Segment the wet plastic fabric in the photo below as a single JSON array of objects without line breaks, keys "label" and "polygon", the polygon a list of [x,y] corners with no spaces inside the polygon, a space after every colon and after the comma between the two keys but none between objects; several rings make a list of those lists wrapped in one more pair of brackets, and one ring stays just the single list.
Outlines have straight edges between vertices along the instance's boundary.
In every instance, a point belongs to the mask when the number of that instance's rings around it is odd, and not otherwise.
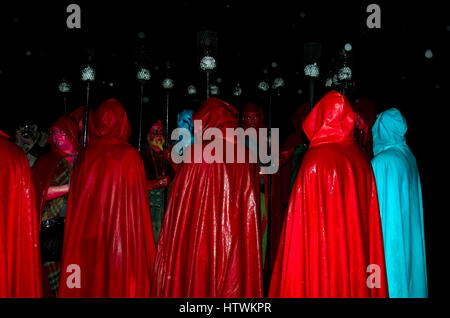
[{"label": "wet plastic fabric", "polygon": [[[39,216],[45,208],[46,203],[46,199],[51,180],[58,164],[61,160],[67,156],[67,154],[59,150],[53,144],[49,153],[39,158],[35,165],[33,166],[32,171],[35,187]],[[68,140],[73,146],[75,150],[80,151],[81,147],[78,140],[78,127],[76,122],[71,118],[67,116],[63,116],[57,120],[51,127],[56,127],[64,131],[68,138]]]},{"label": "wet plastic fabric", "polygon": [[23,150],[8,140],[8,136],[0,131],[0,298],[31,298],[43,296],[40,250],[39,245],[39,220],[36,205],[34,188],[29,165],[27,158]]},{"label": "wet plastic fabric", "polygon": [[[310,146],[303,159],[290,199],[270,286],[269,297],[388,297],[382,235],[375,180],[370,163],[360,147],[356,143],[354,137],[354,114],[346,97],[332,90],[318,102],[303,123],[303,128],[310,141]],[[369,275],[374,272],[372,268],[368,268],[370,264],[378,265],[375,280],[368,279],[376,287],[378,283],[380,288],[369,288],[367,282]]]},{"label": "wet plastic fabric", "polygon": [[427,276],[421,184],[415,157],[410,150],[405,141],[405,135],[407,128],[405,119],[397,109],[393,108],[380,114],[372,129],[373,133],[374,152],[375,156],[372,163],[377,185],[383,232],[389,292],[390,297],[395,298],[403,297],[418,298],[427,297]]},{"label": "wet plastic fabric", "polygon": [[[72,176],[66,216],[59,297],[150,297],[151,271],[154,259],[155,249],[144,167],[139,153],[127,141],[131,133],[130,125],[124,108],[116,99],[108,99],[94,112],[93,121],[96,134],[90,141],[89,145],[79,156]],[[67,267],[72,264],[77,264],[80,275],[80,289],[68,285],[66,281],[76,283],[76,269]]]},{"label": "wet plastic fabric", "polygon": [[[157,248],[154,271],[152,297],[263,297],[260,225],[259,220],[259,195],[255,175],[258,168],[257,164],[241,163],[209,163],[205,162],[199,163],[182,163],[172,183],[167,207]],[[203,132],[210,127],[215,127],[225,133],[225,128],[238,128],[237,111],[230,105],[216,98],[208,98],[194,115],[194,120],[203,120]],[[207,142],[203,140],[203,150],[207,146]],[[199,145],[194,144],[190,149]]]}]

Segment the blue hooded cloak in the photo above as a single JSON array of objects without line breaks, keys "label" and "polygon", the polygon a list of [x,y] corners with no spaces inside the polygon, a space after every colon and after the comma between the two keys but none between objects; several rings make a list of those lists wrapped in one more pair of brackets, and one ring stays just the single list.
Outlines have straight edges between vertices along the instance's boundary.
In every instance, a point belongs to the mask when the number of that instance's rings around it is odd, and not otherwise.
[{"label": "blue hooded cloak", "polygon": [[421,184],[415,157],[406,143],[405,136],[407,129],[406,121],[398,109],[392,108],[379,114],[375,123],[372,128],[374,157],[371,162],[373,167],[377,188],[383,233],[389,293],[391,298],[424,298],[428,296],[423,214]]}]

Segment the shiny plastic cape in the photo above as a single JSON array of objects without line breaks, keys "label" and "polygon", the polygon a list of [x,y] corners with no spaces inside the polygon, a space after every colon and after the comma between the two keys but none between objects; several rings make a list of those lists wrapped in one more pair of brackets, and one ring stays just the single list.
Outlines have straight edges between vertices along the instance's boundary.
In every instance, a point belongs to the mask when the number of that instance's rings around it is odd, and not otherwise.
[{"label": "shiny plastic cape", "polygon": [[[224,298],[243,297],[263,297],[261,244],[258,195],[255,175],[258,168],[257,164],[241,163],[182,163],[172,183],[165,215],[158,243],[153,277],[154,281],[152,292],[152,297],[220,297]],[[238,128],[237,111],[230,105],[216,98],[208,98],[194,115],[193,120],[203,120],[203,132],[210,127],[215,127],[225,133],[225,128]],[[207,146],[207,142],[203,140],[203,149]]]},{"label": "shiny plastic cape", "polygon": [[39,243],[39,220],[36,205],[34,188],[28,161],[23,150],[8,140],[8,136],[0,131],[0,298],[30,298],[43,297],[42,284],[41,261]]},{"label": "shiny plastic cape", "polygon": [[380,114],[373,127],[374,158],[372,164],[376,180],[383,232],[388,282],[390,297],[397,298],[401,297],[418,298],[427,297],[427,275],[424,230],[421,184],[416,160],[406,143],[405,138],[407,127],[405,119],[397,109],[393,108]]},{"label": "shiny plastic cape", "polygon": [[311,297],[388,297],[388,291],[386,277],[382,232],[375,181],[370,163],[363,151],[356,143],[354,137],[354,114],[346,97],[332,90],[318,102],[303,123],[303,128],[310,141],[310,145],[303,159],[290,199],[270,286],[269,297],[292,297],[296,298]]},{"label": "shiny plastic cape", "polygon": [[[79,156],[72,177],[67,207],[60,282],[59,297],[150,297],[151,271],[154,259],[155,248],[144,167],[139,152],[127,142],[132,131],[124,108],[116,99],[108,99],[92,114],[96,135],[92,137],[88,146]],[[78,272],[80,288],[76,286]]]},{"label": "shiny plastic cape", "polygon": [[[45,208],[47,194],[53,174],[59,162],[68,155],[59,150],[52,144],[50,152],[39,158],[32,169],[32,173],[34,182],[39,216]],[[76,122],[71,118],[67,116],[63,116],[57,120],[51,127],[57,127],[65,132],[70,142],[77,151],[81,150],[78,138],[78,127]]]}]

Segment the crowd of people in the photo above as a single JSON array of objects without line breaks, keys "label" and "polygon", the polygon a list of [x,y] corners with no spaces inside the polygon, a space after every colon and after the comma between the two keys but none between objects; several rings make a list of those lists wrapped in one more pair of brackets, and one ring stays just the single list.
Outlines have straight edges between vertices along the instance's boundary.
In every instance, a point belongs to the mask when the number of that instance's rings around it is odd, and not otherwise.
[{"label": "crowd of people", "polygon": [[[160,120],[154,122],[146,138],[147,144],[139,151],[129,143],[131,128],[124,106],[116,99],[108,99],[90,113],[86,124],[84,106],[62,116],[45,132],[39,132],[36,125],[27,125],[17,130],[15,143],[0,130],[0,297],[71,297],[238,298],[392,297],[421,298],[428,296],[426,260],[421,185],[416,161],[406,142],[407,123],[399,110],[393,107],[378,114],[374,102],[364,98],[357,99],[352,106],[344,94],[331,90],[314,105],[302,104],[291,117],[294,133],[287,138],[280,149],[278,170],[274,175],[261,174],[261,163],[200,162],[173,162],[170,149],[179,142],[183,143],[180,152],[188,153],[195,144],[194,138],[167,141],[165,126]],[[223,132],[230,128],[264,128],[264,112],[260,106],[249,102],[240,113],[229,103],[214,97],[205,100],[196,110],[186,109],[177,115],[177,125],[194,133],[194,120],[202,120],[201,134],[213,127]],[[237,141],[223,138],[223,152],[238,148]],[[86,146],[82,148],[84,124],[88,127]],[[208,148],[210,141],[203,141],[202,148]]]}]

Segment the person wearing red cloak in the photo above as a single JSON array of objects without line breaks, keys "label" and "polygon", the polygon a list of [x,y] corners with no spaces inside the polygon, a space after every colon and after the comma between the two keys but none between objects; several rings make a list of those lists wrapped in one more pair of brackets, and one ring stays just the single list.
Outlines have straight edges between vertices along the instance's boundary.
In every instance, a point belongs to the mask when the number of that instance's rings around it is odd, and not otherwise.
[{"label": "person wearing red cloak", "polygon": [[[77,122],[78,126],[79,142],[81,146],[83,144],[84,126],[85,106],[80,106],[69,114],[68,116],[75,120]],[[93,113],[92,109],[89,109],[89,115],[88,117],[89,119],[87,135],[87,143],[89,143],[90,137],[90,135],[94,134],[93,129],[94,129],[93,125],[93,121],[92,119]]]},{"label": "person wearing red cloak", "polygon": [[309,101],[301,105],[291,117],[292,124],[296,132],[288,136],[281,149],[280,160],[280,166],[278,172],[272,176],[271,216],[270,233],[270,270],[272,270],[274,265],[284,218],[290,196],[293,180],[295,180],[303,156],[307,149],[306,142],[302,128],[302,124],[304,120],[309,112],[310,108]]},{"label": "person wearing red cloak", "polygon": [[171,165],[166,165],[166,159],[164,155],[164,147],[165,143],[164,132],[164,128],[160,119],[157,122],[153,123],[147,136],[148,147],[141,150],[141,154],[143,161],[147,179],[149,200],[150,202],[150,209],[152,216],[153,228],[153,232],[155,236],[155,241],[158,240],[165,208],[166,199],[167,197],[165,189],[169,186],[172,173]]},{"label": "person wearing red cloak", "polygon": [[381,223],[375,180],[369,160],[355,140],[354,133],[354,121],[355,115],[346,97],[335,91],[329,91],[314,107],[303,123],[303,128],[310,141],[309,148],[304,157],[295,183],[291,195],[269,289],[269,297],[303,298],[334,297],[388,297],[388,293]]},{"label": "person wearing red cloak", "polygon": [[[167,207],[158,243],[153,276],[152,297],[207,298],[211,297],[228,298],[263,297],[261,246],[259,211],[259,196],[254,175],[258,168],[257,163],[222,163],[205,161],[205,151],[211,142],[203,141],[200,147],[197,138],[203,138],[210,128],[218,128],[225,137],[227,127],[235,129],[239,126],[237,112],[234,107],[217,98],[208,98],[194,115],[193,120],[202,120],[202,129],[196,128],[197,137],[193,145],[186,149],[186,156],[196,152],[195,147],[199,147],[204,159],[197,163],[194,161],[181,163],[172,183]],[[219,137],[215,134],[215,138],[223,140],[223,147],[236,147],[237,143],[233,140]]]},{"label": "person wearing red cloak", "polygon": [[[255,177],[256,177],[259,182],[260,198],[261,231],[262,241],[262,246],[263,268],[266,269],[266,261],[267,257],[266,253],[267,249],[268,225],[268,190],[268,174],[261,175],[258,170]],[[244,107],[242,111],[241,122],[242,128],[245,130],[252,128],[256,129],[257,147],[259,147],[258,128],[267,128],[264,124],[264,114],[263,109],[259,106],[253,103],[249,102]]]},{"label": "person wearing red cloak", "polygon": [[0,298],[29,298],[42,297],[42,278],[39,241],[39,220],[36,203],[35,192],[28,160],[24,151],[7,139],[10,137],[0,130]]},{"label": "person wearing red cloak", "polygon": [[155,248],[144,166],[138,151],[128,143],[131,132],[130,124],[124,108],[116,99],[108,99],[93,114],[94,134],[85,150],[80,153],[71,180],[66,217],[59,293],[59,297],[110,297],[119,298],[138,297],[150,297],[151,279],[151,272],[154,260]]},{"label": "person wearing red cloak", "polygon": [[38,210],[41,222],[40,231],[41,254],[43,265],[44,292],[47,297],[55,297],[59,286],[60,260],[62,249],[62,244],[64,225],[64,220],[69,189],[69,183],[73,168],[75,157],[81,149],[78,139],[78,125],[73,119],[67,116],[62,116],[49,128],[52,146],[49,153],[39,158],[32,169],[32,173],[35,185]]}]

